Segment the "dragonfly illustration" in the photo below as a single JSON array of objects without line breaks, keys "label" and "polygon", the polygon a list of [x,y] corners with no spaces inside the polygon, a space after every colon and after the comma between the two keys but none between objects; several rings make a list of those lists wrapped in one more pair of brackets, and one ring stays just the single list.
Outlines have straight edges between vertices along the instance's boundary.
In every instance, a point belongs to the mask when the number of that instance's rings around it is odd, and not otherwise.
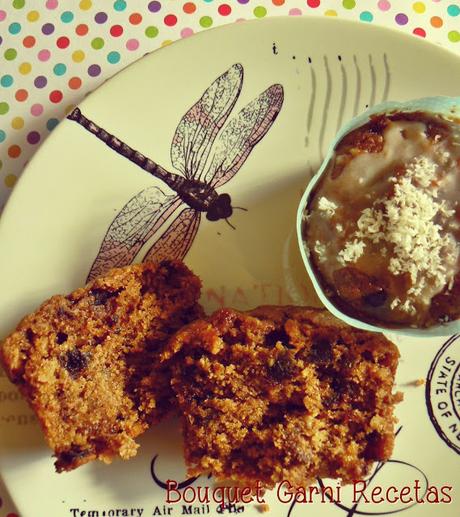
[{"label": "dragonfly illustration", "polygon": [[143,258],[144,261],[172,258],[183,259],[191,247],[199,227],[203,212],[209,221],[228,220],[234,211],[229,193],[217,193],[217,189],[229,181],[239,170],[255,146],[267,133],[280,111],[284,97],[283,87],[279,84],[273,84],[245,106],[223,127],[240,95],[243,83],[243,66],[237,63],[216,79],[181,119],[173,137],[170,154],[172,164],[178,173],[171,172],[126,144],[83,115],[80,109],[76,108],[68,115],[69,119],[75,121],[115,151],[165,183],[176,193],[167,195],[157,186],[150,186],[132,197],[120,211],[110,225],[88,276],[88,281],[112,268],[127,265],[133,261],[143,246],[169,221],[168,226],[154,242]]}]

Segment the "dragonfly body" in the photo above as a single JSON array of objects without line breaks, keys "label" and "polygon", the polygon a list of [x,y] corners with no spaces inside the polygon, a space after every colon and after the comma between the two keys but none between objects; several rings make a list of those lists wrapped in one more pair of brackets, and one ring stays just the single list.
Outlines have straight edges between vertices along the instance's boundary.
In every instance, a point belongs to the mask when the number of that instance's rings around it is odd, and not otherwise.
[{"label": "dragonfly body", "polygon": [[209,220],[214,221],[230,217],[233,212],[229,194],[217,194],[216,189],[202,181],[194,179],[188,179],[180,175],[168,171],[144,155],[102,128],[83,115],[78,107],[71,112],[68,118],[77,122],[109,147],[125,157],[152,175],[165,182],[172,190],[176,192],[181,200],[191,208],[200,212],[206,212]]},{"label": "dragonfly body", "polygon": [[103,273],[109,268],[128,264],[133,261],[145,243],[169,224],[144,256],[144,260],[160,260],[164,258],[174,258],[183,259],[190,248],[198,230],[203,212],[210,221],[227,220],[234,211],[229,193],[218,193],[217,189],[229,181],[239,170],[255,146],[267,132],[277,117],[283,103],[284,95],[282,85],[273,84],[247,105],[223,128],[240,94],[243,80],[243,66],[235,64],[215,80],[183,117],[176,128],[171,147],[171,163],[178,173],[171,172],[104,129],[84,115],[78,107],[67,116],[109,147],[167,185],[176,194],[168,195],[157,186],[148,187],[131,198],[116,216],[108,229],[88,277],[89,280]]}]

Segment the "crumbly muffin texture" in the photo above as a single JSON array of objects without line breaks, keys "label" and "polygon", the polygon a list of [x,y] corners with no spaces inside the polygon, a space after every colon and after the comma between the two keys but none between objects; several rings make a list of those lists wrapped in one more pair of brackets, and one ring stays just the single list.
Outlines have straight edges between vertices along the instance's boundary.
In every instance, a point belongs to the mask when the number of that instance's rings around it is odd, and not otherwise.
[{"label": "crumbly muffin texture", "polygon": [[126,459],[135,455],[138,447],[134,438],[160,419],[175,407],[175,398],[170,386],[169,371],[158,364],[158,357],[173,332],[203,314],[199,301],[201,281],[180,261],[165,261],[159,264],[146,263],[115,269],[66,296],[55,296],[46,302],[34,313],[24,318],[15,331],[5,339],[0,349],[0,356],[10,380],[17,384],[40,420],[45,436],[57,459],[55,465],[58,472],[72,469],[93,459],[110,462],[114,455]]},{"label": "crumbly muffin texture", "polygon": [[392,392],[399,355],[396,346],[380,334],[367,332],[349,327],[324,310],[296,307],[262,307],[246,313],[224,308],[206,319],[199,320],[185,327],[174,336],[161,356],[165,364],[171,363],[172,383],[183,418],[185,453],[189,474],[195,476],[209,471],[218,479],[231,479],[250,487],[258,480],[265,488],[271,488],[278,482],[288,478],[293,485],[305,485],[320,477],[340,478],[345,483],[364,478],[374,461],[386,461],[392,453],[394,438],[393,406],[400,398]]}]

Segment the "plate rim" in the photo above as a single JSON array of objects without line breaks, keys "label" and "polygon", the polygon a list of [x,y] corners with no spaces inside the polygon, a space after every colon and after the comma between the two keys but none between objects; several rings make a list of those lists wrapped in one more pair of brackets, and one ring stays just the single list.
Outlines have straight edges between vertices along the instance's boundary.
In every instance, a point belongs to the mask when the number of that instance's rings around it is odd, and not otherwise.
[{"label": "plate rim", "polygon": [[[119,75],[127,73],[141,61],[151,59],[159,53],[165,54],[170,51],[170,47],[176,48],[187,45],[189,39],[208,38],[221,32],[238,31],[239,27],[260,24],[268,25],[285,24],[307,24],[317,22],[335,25],[346,25],[360,27],[360,30],[366,31],[370,34],[376,31],[401,39],[421,48],[431,47],[437,50],[442,54],[449,55],[460,62],[460,54],[448,48],[444,47],[439,43],[426,40],[404,32],[396,28],[367,24],[360,21],[316,15],[295,17],[285,16],[275,16],[258,20],[245,20],[241,22],[233,22],[196,33],[190,37],[177,40],[166,46],[159,48],[140,57],[117,72],[97,87],[84,96],[74,107],[82,107],[91,96],[105,87],[106,83],[111,81]],[[21,189],[25,179],[29,177],[32,165],[39,153],[43,153],[54,139],[57,132],[62,131],[61,123],[67,119],[67,113],[55,128],[46,138],[26,164],[6,202],[0,215],[0,241],[2,234],[3,228],[8,222],[9,214],[17,196],[17,192]]]},{"label": "plate rim", "polygon": [[[216,33],[238,31],[240,26],[248,27],[256,24],[262,24],[266,26],[275,26],[280,24],[291,25],[308,25],[316,22],[339,27],[343,25],[354,26],[360,31],[367,32],[370,36],[376,31],[389,37],[399,39],[402,43],[412,41],[411,45],[422,49],[430,47],[438,50],[441,54],[450,56],[460,64],[460,54],[435,42],[415,37],[396,28],[367,24],[359,21],[339,18],[333,18],[317,15],[299,17],[279,16],[268,17],[262,20],[246,20],[242,23],[229,23],[207,30],[200,31],[192,36],[193,40],[208,38],[215,38]],[[32,173],[32,167],[35,159],[41,153],[47,152],[48,146],[52,145],[59,131],[63,130],[59,124],[47,137],[27,163],[3,208],[0,218],[0,243],[3,233],[3,229],[10,224],[10,213],[15,204],[19,192]],[[162,56],[168,53],[171,47],[176,48],[188,45],[190,37],[175,41],[171,44],[148,53],[140,57],[120,70],[84,97],[76,106],[83,107],[87,99],[104,87],[106,83],[111,81],[121,74],[129,74],[142,60],[153,59],[160,52]],[[0,469],[0,476],[15,507],[21,508],[13,496],[12,491]],[[65,115],[59,122],[66,120]]]}]

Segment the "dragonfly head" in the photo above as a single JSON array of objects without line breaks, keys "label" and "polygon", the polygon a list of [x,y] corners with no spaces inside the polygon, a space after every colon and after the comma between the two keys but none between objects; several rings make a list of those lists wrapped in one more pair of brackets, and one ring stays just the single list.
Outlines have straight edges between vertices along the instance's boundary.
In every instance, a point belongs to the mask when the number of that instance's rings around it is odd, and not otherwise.
[{"label": "dragonfly head", "polygon": [[224,194],[217,195],[217,197],[210,205],[207,211],[206,218],[211,221],[217,221],[221,219],[226,219],[230,217],[233,213],[233,209],[231,205],[231,198],[229,194]]}]

